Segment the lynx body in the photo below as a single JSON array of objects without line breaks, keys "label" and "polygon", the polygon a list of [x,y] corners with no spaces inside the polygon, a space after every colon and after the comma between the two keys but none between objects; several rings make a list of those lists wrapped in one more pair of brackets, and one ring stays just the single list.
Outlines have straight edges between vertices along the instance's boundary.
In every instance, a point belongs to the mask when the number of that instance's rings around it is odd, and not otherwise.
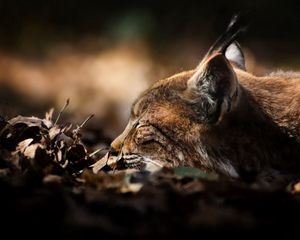
[{"label": "lynx body", "polygon": [[[300,169],[300,74],[278,72],[267,76],[259,77],[247,72],[245,68],[244,55],[235,40],[241,30],[234,18],[226,31],[211,48],[196,69],[177,74],[169,78],[158,81],[141,95],[132,105],[131,116],[128,124],[123,133],[112,142],[110,151],[104,158],[110,163],[117,162],[122,163],[124,167],[151,170],[155,170],[162,167],[187,166],[197,167],[207,172],[215,172],[247,181],[276,182],[282,182],[299,175]],[[98,171],[100,167],[95,164],[94,171]]]}]

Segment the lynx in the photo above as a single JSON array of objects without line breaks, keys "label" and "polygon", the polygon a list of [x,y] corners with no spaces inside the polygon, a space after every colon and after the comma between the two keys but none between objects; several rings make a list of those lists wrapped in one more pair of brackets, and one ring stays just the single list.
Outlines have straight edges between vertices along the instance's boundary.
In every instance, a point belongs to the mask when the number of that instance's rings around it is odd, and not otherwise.
[{"label": "lynx", "polygon": [[[206,172],[214,172],[244,181],[283,182],[297,176],[300,172],[300,74],[288,72],[276,72],[266,76],[258,77],[246,71],[244,55],[239,45],[236,41],[238,35],[243,29],[235,17],[229,25],[227,29],[212,46],[200,63],[195,69],[183,72],[159,81],[155,83],[138,97],[132,106],[130,119],[124,132],[112,142],[110,152],[104,157],[109,165],[117,162],[117,167],[132,168],[154,171],[163,167],[188,166],[196,167]],[[100,161],[94,165],[94,172],[98,171],[101,167]]]}]

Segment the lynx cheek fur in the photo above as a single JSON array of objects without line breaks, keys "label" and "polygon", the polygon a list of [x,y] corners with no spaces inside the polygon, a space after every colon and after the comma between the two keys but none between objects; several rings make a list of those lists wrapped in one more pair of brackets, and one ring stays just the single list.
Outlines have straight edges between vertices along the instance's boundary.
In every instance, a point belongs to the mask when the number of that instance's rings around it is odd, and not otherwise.
[{"label": "lynx cheek fur", "polygon": [[[126,168],[153,170],[163,167],[172,167],[181,165],[197,167],[207,172],[212,171],[246,181],[276,182],[283,182],[297,176],[300,172],[300,74],[283,72],[261,77],[255,76],[250,73],[246,72],[244,56],[239,46],[235,40],[242,29],[235,17],[225,32],[210,49],[197,68],[193,70],[180,73],[169,78],[158,81],[141,95],[132,106],[131,116],[128,125],[122,134],[111,143],[111,151],[104,157],[110,162],[121,161]],[[96,173],[100,168],[97,163],[93,166]]]}]

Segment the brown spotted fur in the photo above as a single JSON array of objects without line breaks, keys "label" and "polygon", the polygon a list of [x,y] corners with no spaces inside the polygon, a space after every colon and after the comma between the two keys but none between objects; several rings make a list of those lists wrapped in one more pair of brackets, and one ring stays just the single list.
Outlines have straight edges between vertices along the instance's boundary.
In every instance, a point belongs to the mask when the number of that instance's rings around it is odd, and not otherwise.
[{"label": "brown spotted fur", "polygon": [[[256,76],[243,70],[227,60],[221,53],[212,52],[205,58],[197,69],[180,73],[169,78],[158,81],[138,98],[133,105],[130,119],[127,127],[123,133],[111,143],[112,149],[108,157],[115,158],[124,163],[124,167],[143,169],[147,169],[147,163],[155,167],[193,166],[208,172],[212,171],[227,175],[247,181],[274,182],[284,182],[298,176],[300,169],[300,75],[293,73],[279,73],[261,77]],[[193,106],[202,103],[196,86],[191,79],[199,72],[203,72],[209,76],[217,71],[216,76],[221,79],[218,84],[222,98],[233,93],[236,86],[238,90],[238,96],[233,95],[232,106],[228,112],[222,110],[211,122],[199,118],[199,114]]]}]

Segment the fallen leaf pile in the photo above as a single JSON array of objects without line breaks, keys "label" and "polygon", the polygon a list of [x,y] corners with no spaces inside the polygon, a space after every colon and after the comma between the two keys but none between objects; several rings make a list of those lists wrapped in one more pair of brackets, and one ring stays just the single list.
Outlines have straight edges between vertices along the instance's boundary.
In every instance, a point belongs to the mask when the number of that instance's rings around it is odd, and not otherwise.
[{"label": "fallen leaf pile", "polygon": [[128,170],[92,173],[92,165],[103,157],[97,154],[98,150],[87,148],[83,140],[85,120],[81,125],[61,124],[52,118],[53,110],[43,118],[19,116],[11,119],[0,118],[0,224],[2,231],[7,231],[12,238],[22,233],[22,237],[39,238],[80,239],[114,237],[154,238],[161,237],[181,238],[194,235],[199,236],[223,236],[227,233],[239,236],[248,236],[266,233],[269,237],[283,232],[285,237],[298,233],[300,210],[300,191],[299,183],[292,183],[285,189],[262,189],[213,174],[208,174],[192,167],[179,167],[172,169],[164,169],[152,174],[148,172]]},{"label": "fallen leaf pile", "polygon": [[59,181],[60,177],[65,177],[69,181],[74,181],[79,174],[93,162],[86,149],[80,139],[79,127],[73,128],[71,124],[61,125],[54,124],[52,117],[52,111],[46,114],[46,118],[42,119],[35,117],[27,117],[19,116],[6,121],[2,117],[0,120],[0,138],[1,154],[0,158],[1,174],[11,175],[10,174],[32,175],[42,177],[44,182]]}]

